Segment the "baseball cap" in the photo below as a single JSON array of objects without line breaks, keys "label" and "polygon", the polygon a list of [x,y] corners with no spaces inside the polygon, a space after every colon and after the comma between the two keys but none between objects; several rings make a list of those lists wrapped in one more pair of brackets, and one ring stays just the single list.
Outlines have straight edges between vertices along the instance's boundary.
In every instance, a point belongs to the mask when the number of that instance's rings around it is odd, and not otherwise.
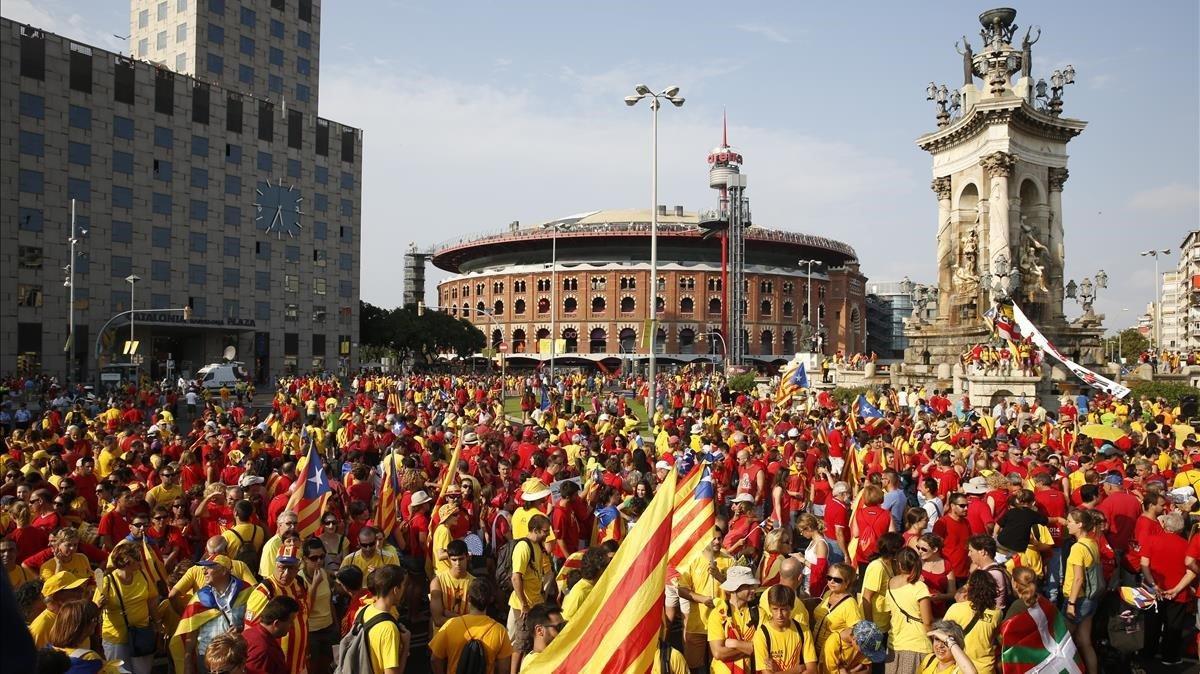
[{"label": "baseball cap", "polygon": [[217,555],[212,558],[198,561],[195,565],[202,567],[221,567],[227,570],[231,570],[232,566],[232,563],[229,557],[225,555]]},{"label": "baseball cap", "polygon": [[59,592],[80,587],[88,581],[88,577],[80,577],[68,571],[60,571],[49,578],[45,583],[42,590],[43,596],[50,597]]}]

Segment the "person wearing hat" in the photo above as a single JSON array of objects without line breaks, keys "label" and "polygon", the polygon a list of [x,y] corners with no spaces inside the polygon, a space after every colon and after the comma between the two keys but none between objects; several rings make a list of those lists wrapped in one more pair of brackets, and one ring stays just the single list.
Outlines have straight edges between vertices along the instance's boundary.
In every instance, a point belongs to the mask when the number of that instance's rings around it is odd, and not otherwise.
[{"label": "person wearing hat", "polygon": [[1124,489],[1124,480],[1118,472],[1109,472],[1104,478],[1102,484],[1105,495],[1097,509],[1105,515],[1107,526],[1106,531],[1107,539],[1119,559],[1123,559],[1133,537],[1135,525],[1142,512],[1141,500]]},{"label": "person wearing hat", "polygon": [[750,672],[754,649],[753,638],[758,626],[754,623],[750,605],[755,590],[759,584],[751,568],[746,566],[734,566],[729,568],[720,586],[727,594],[727,600],[717,604],[707,617],[706,630],[710,651],[713,658],[710,671],[714,674],[734,674],[738,672]]},{"label": "person wearing hat", "polygon": [[432,571],[431,575],[450,571],[449,543],[456,539],[452,532],[460,517],[461,508],[457,502],[449,502],[441,505],[438,511],[438,523],[433,532],[431,541],[432,561]]},{"label": "person wearing hat", "polygon": [[276,636],[281,638],[280,645],[284,653],[287,671],[274,674],[300,674],[304,671],[308,655],[307,641],[308,637],[307,585],[299,575],[301,560],[290,553],[276,556],[274,573],[254,587],[246,605],[245,622],[247,629],[261,625],[260,617],[271,601],[280,597],[287,597],[298,603],[300,609],[292,617],[287,632]]},{"label": "person wearing hat", "polygon": [[239,628],[244,620],[246,608],[253,586],[233,574],[233,560],[221,553],[197,562],[195,566],[203,571],[204,583],[190,599],[184,611],[190,617],[185,621],[181,621],[171,639],[170,650],[177,671],[181,674],[192,674],[205,670],[197,665],[203,660],[210,644],[215,637],[231,629]]},{"label": "person wearing hat", "polygon": [[530,478],[523,483],[521,489],[521,497],[522,505],[512,514],[512,530],[514,539],[522,538],[528,535],[528,528],[530,519],[538,515],[548,516],[547,507],[551,493],[550,489],[542,480],[535,478]]},{"label": "person wearing hat", "polygon": [[61,571],[49,577],[45,582],[42,588],[42,593],[45,600],[46,607],[28,626],[37,648],[43,648],[49,644],[49,634],[55,623],[58,612],[65,603],[84,598],[84,586],[89,580],[89,576],[79,577],[67,571]]},{"label": "person wearing hat", "polygon": [[962,489],[968,500],[967,519],[973,535],[986,534],[991,535],[995,521],[991,508],[988,504],[986,497],[991,488],[987,478],[977,475],[966,482]]},{"label": "person wearing hat", "polygon": [[795,671],[803,665],[803,671],[815,674],[818,662],[817,652],[809,628],[794,618],[793,611],[796,604],[796,593],[792,588],[782,584],[770,587],[763,596],[769,608],[768,614],[760,616],[760,625],[752,638],[756,669],[761,672]]},{"label": "person wearing hat", "polygon": [[726,553],[734,557],[744,557],[752,560],[757,559],[761,551],[764,540],[764,533],[755,516],[755,509],[756,505],[754,497],[747,493],[737,494],[731,503],[733,514],[728,523],[728,530],[723,540],[723,547]]}]

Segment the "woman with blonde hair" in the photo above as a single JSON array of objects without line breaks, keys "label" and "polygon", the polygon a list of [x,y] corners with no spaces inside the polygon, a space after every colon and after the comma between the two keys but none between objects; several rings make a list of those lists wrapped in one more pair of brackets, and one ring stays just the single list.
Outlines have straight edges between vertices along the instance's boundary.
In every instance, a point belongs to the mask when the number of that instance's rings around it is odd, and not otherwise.
[{"label": "woman with blonde hair", "polygon": [[104,578],[99,578],[93,601],[100,607],[103,618],[101,633],[105,655],[109,660],[121,660],[123,674],[150,674],[159,639],[158,628],[158,591],[142,571],[142,561],[138,549],[132,542],[122,541],[114,549],[110,557],[111,571]]},{"label": "woman with blonde hair", "polygon": [[49,642],[55,649],[64,653],[69,657],[71,664],[70,672],[80,674],[117,674],[120,670],[121,662],[107,660],[100,654],[90,649],[91,636],[97,628],[100,612],[96,605],[85,600],[80,599],[64,603],[60,608],[54,624],[49,631]]},{"label": "woman with blonde hair", "polygon": [[[54,575],[62,571],[66,571],[79,578],[87,577],[91,571],[91,566],[87,556],[77,551],[80,543],[78,530],[64,527],[50,536],[49,543],[52,554],[37,570],[41,579],[45,581]],[[28,564],[26,565],[31,571],[35,569]]]},{"label": "woman with blonde hair", "polygon": [[19,499],[8,507],[8,514],[13,519],[14,528],[8,533],[7,538],[16,542],[18,548],[17,553],[17,560],[23,561],[30,556],[46,548],[49,542],[49,533],[39,527],[32,526],[33,513],[28,503]]},{"label": "woman with blonde hair", "polygon": [[791,530],[785,527],[772,530],[766,534],[764,541],[764,553],[759,563],[758,574],[760,586],[764,589],[780,583],[780,573],[783,560],[792,554],[793,548]]},{"label": "woman with blonde hair", "polygon": [[809,541],[800,560],[804,566],[804,586],[809,596],[818,597],[824,593],[826,586],[826,572],[834,564],[844,562],[844,556],[836,543],[825,537],[825,529],[820,520],[811,514],[803,513],[797,520],[796,528],[800,536]]}]

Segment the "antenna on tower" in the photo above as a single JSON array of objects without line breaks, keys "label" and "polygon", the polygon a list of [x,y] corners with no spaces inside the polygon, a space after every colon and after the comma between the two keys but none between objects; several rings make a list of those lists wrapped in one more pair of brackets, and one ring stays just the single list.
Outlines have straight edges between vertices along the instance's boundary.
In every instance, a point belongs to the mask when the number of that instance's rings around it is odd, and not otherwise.
[{"label": "antenna on tower", "polygon": [[723,126],[722,147],[728,147],[727,132],[727,111],[723,106]]}]

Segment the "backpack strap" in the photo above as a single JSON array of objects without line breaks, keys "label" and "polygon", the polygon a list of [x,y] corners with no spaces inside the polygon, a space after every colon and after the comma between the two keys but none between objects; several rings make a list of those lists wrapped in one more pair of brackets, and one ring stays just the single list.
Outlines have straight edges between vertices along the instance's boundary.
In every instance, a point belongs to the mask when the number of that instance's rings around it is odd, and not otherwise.
[{"label": "backpack strap", "polygon": [[964,628],[964,636],[969,635],[984,614],[986,610],[984,611],[976,611],[972,618]]},{"label": "backpack strap", "polygon": [[917,623],[923,623],[923,620],[920,619],[913,616],[900,606],[893,593],[890,587],[888,589],[888,595],[892,600],[893,603],[902,614],[907,621]]}]

